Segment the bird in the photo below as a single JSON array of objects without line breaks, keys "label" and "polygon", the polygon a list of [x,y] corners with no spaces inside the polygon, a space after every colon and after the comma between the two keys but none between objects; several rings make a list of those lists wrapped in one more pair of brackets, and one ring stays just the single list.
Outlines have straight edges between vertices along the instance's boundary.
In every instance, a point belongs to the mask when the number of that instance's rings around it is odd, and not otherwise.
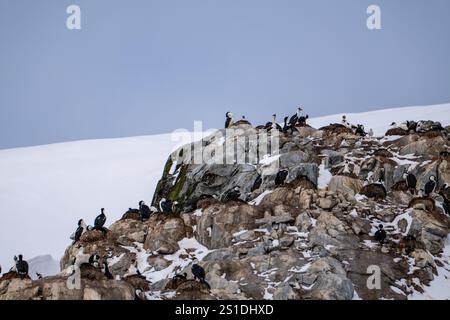
[{"label": "bird", "polygon": [[373,129],[371,128],[370,127],[368,134],[371,139],[374,135]]},{"label": "bird", "polygon": [[425,184],[424,188],[425,196],[427,196],[428,197],[434,190],[436,186],[436,179],[433,175],[429,177],[429,181]]},{"label": "bird", "polygon": [[305,126],[306,124],[307,119],[309,119],[309,115],[305,115],[307,116],[300,116],[298,120],[299,127],[300,126]]},{"label": "bird", "polygon": [[233,117],[234,117],[233,113],[229,112],[227,112],[226,115],[225,129],[229,128],[231,125],[233,121]]},{"label": "bird", "polygon": [[360,124],[358,124],[355,131],[355,134],[360,136],[365,137],[367,134],[364,129],[364,126]]},{"label": "bird", "polygon": [[289,123],[289,124],[287,123],[288,117],[285,117],[284,120],[284,125],[282,129],[282,132],[286,134],[287,134],[289,130],[292,135],[295,132],[293,131],[298,131],[295,127],[295,125],[293,125]]},{"label": "bird", "polygon": [[143,200],[142,199],[139,203],[139,212],[141,216],[142,221],[149,219],[152,212],[148,206],[147,206]]},{"label": "bird", "polygon": [[280,170],[277,174],[275,180],[275,185],[279,186],[280,185],[284,184],[285,181],[288,175],[288,170]]},{"label": "bird", "polygon": [[223,199],[225,201],[234,201],[239,200],[239,199],[241,195],[240,188],[239,186],[235,186],[235,187],[225,193]]},{"label": "bird", "polygon": [[198,264],[198,260],[194,260],[194,262],[191,268],[192,273],[194,277],[194,280],[197,280],[197,278],[200,282],[206,284],[210,289],[210,285],[206,282],[205,278],[206,274],[204,268],[202,267]]},{"label": "bird", "polygon": [[173,211],[173,204],[172,200],[164,198],[162,198],[160,202],[160,208],[162,212],[167,213],[172,213]]},{"label": "bird", "polygon": [[88,263],[96,268],[100,267],[99,266],[100,256],[97,254],[93,254],[89,256]]},{"label": "bird", "polygon": [[298,107],[296,113],[295,115],[294,113],[294,115],[290,117],[289,121],[289,125],[294,126],[298,123],[298,121],[301,116],[301,111],[304,110],[300,107]]},{"label": "bird", "polygon": [[106,216],[104,212],[105,208],[101,208],[101,214],[96,217],[94,223],[94,230],[98,230],[103,232],[106,233],[106,228],[104,228],[104,225],[106,221]]},{"label": "bird", "polygon": [[341,124],[346,127],[349,128],[351,128],[351,126],[349,122],[347,120],[346,115],[343,115],[342,117]]},{"label": "bird", "polygon": [[23,279],[28,276],[28,272],[29,268],[28,264],[24,259],[23,261],[23,256],[20,254],[19,253],[18,258],[16,265],[16,269],[17,273],[21,279]]},{"label": "bird", "polygon": [[115,278],[113,276],[109,269],[108,265],[106,261],[103,262],[104,268],[104,273],[107,279],[112,280]]},{"label": "bird", "polygon": [[261,175],[258,175],[258,176],[254,182],[252,186],[251,191],[252,192],[260,188],[262,183],[262,179]]},{"label": "bird", "polygon": [[409,190],[412,194],[415,194],[417,183],[417,179],[414,174],[405,172],[403,176],[406,182],[407,186]]},{"label": "bird", "polygon": [[182,273],[184,274],[176,274],[173,278],[173,279],[177,279],[186,280],[187,278],[187,273]]},{"label": "bird", "polygon": [[444,210],[447,215],[450,215],[450,201],[445,195],[444,191],[442,190],[441,189],[440,195],[441,195],[443,199],[443,203],[442,205]]},{"label": "bird", "polygon": [[41,274],[37,272],[36,273],[36,277],[37,275],[38,279],[42,279],[43,278],[42,274]]},{"label": "bird", "polygon": [[282,128],[276,121],[276,114],[273,114],[272,116],[273,120],[272,120],[270,128],[267,130],[277,130],[281,132],[282,132]]},{"label": "bird", "polygon": [[78,242],[82,234],[87,230],[87,226],[82,218],[78,222],[78,227],[74,234],[71,238],[74,240],[72,244],[73,245],[77,242]]},{"label": "bird", "polygon": [[383,228],[383,226],[381,223],[378,227],[378,229],[375,233],[374,237],[376,241],[377,241],[382,245],[384,242],[386,238],[386,232]]}]

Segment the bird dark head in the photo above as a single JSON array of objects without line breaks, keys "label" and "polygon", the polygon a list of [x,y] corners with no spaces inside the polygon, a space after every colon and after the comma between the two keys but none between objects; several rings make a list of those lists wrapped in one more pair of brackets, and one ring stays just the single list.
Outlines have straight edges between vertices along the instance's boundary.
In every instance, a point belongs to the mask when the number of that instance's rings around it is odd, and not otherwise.
[{"label": "bird dark head", "polygon": [[82,220],[84,219],[80,219],[78,222],[78,226],[81,226],[84,221]]},{"label": "bird dark head", "polygon": [[18,257],[19,261],[22,261],[23,259],[23,255],[19,254]]},{"label": "bird dark head", "polygon": [[101,213],[104,213],[104,210],[106,209],[102,208],[101,209]]},{"label": "bird dark head", "polygon": [[383,229],[384,228],[382,224],[379,224],[378,228],[379,226],[379,229]]},{"label": "bird dark head", "polygon": [[140,201],[139,202],[139,206],[143,205],[144,203],[144,201],[142,200]]},{"label": "bird dark head", "polygon": [[284,119],[285,123],[287,121],[289,117],[287,115]]},{"label": "bird dark head", "polygon": [[306,115],[306,119],[309,119],[309,115]]},{"label": "bird dark head", "polygon": [[430,176],[429,180],[435,182],[436,181],[436,177],[432,175],[433,176]]}]

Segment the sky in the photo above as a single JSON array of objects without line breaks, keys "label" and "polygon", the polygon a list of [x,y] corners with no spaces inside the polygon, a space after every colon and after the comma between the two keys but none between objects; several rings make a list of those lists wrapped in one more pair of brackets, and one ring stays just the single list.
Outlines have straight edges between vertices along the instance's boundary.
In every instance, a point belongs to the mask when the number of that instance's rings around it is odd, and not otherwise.
[{"label": "sky", "polygon": [[[267,123],[275,112],[280,119],[295,112],[296,107],[301,105],[311,117],[344,112],[358,112],[394,107],[436,104],[450,102],[450,18],[450,0],[245,0],[241,1],[205,0],[0,0],[0,149],[96,138],[108,138],[167,133],[180,128],[192,130],[194,120],[203,120],[204,129],[223,127],[225,112],[231,111],[238,117],[244,116],[255,124]],[[67,30],[67,7],[73,3],[81,7],[81,30]],[[366,25],[368,5],[377,4],[381,10],[381,30],[369,30]]]}]

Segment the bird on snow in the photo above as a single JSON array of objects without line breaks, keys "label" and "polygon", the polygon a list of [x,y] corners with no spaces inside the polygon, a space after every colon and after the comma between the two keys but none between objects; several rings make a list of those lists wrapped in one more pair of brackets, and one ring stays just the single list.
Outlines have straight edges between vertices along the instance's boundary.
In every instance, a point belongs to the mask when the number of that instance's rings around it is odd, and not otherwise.
[{"label": "bird on snow", "polygon": [[24,259],[23,261],[23,257],[20,253],[20,255],[18,255],[18,260],[16,264],[16,269],[17,273],[21,279],[23,279],[28,276],[28,272],[29,268],[28,264]]},{"label": "bird on snow", "polygon": [[373,129],[371,128],[370,127],[368,134],[371,139],[374,135]]},{"label": "bird on snow", "polygon": [[403,176],[404,180],[405,179],[407,186],[409,190],[412,194],[415,194],[416,190],[417,183],[417,179],[414,174],[405,172]]},{"label": "bird on snow", "polygon": [[227,112],[226,115],[225,129],[229,128],[232,125],[233,121],[233,117],[234,117],[233,113],[229,112]]},{"label": "bird on snow", "polygon": [[425,196],[427,196],[428,197],[434,190],[436,186],[436,180],[435,176],[430,176],[429,181],[425,184],[424,188]]},{"label": "bird on snow", "polygon": [[381,223],[378,227],[378,229],[375,234],[374,237],[374,239],[380,243],[382,245],[384,242],[386,238],[386,231],[384,229],[382,224]]}]

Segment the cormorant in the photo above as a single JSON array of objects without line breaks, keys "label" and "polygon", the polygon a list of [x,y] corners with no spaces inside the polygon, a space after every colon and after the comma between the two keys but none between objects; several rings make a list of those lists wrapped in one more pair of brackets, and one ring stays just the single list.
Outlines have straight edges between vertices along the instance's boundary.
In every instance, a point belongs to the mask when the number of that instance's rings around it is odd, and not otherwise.
[{"label": "cormorant", "polygon": [[284,184],[285,181],[288,175],[288,170],[282,170],[278,172],[275,179],[275,185],[280,185]]},{"label": "cormorant", "polygon": [[24,279],[26,276],[27,278],[29,268],[28,264],[24,259],[23,261],[23,256],[20,254],[18,257],[18,262],[17,260],[16,267],[17,273],[21,279]]},{"label": "cormorant", "polygon": [[260,187],[262,183],[262,179],[261,175],[259,175],[254,182],[254,183],[251,189],[252,192],[260,188]]},{"label": "cormorant", "polygon": [[296,114],[293,115],[289,120],[289,124],[290,126],[294,126],[298,123],[298,119],[299,120],[301,116],[301,111],[304,110],[300,107],[298,107],[297,110]]},{"label": "cormorant", "polygon": [[234,188],[225,193],[224,197],[224,201],[235,201],[239,199],[241,195],[240,188],[239,186],[235,186]]},{"label": "cormorant", "polygon": [[382,245],[384,242],[386,238],[386,233],[384,229],[382,224],[380,224],[377,231],[376,232],[374,236],[375,240],[377,241]]},{"label": "cormorant", "polygon": [[160,208],[162,212],[167,213],[172,213],[173,211],[173,202],[169,199],[162,198],[160,202]]},{"label": "cormorant", "polygon": [[307,119],[309,119],[309,115],[305,115],[307,116],[300,116],[298,122],[299,125],[301,126],[305,126],[306,124]]},{"label": "cormorant", "polygon": [[150,208],[146,205],[144,201],[141,200],[139,203],[139,213],[140,211],[142,221],[147,220],[149,219],[152,212],[151,212]]},{"label": "cormorant", "polygon": [[205,277],[206,276],[205,271],[199,264],[198,266],[198,262],[196,259],[193,264],[191,270],[194,277],[194,280],[197,280],[197,278],[200,282],[206,284],[210,289],[210,285],[206,282]]},{"label": "cormorant", "polygon": [[106,216],[104,212],[104,208],[101,208],[101,214],[97,216],[94,222],[94,230],[97,230],[101,231],[105,233],[107,232],[106,228],[104,228],[104,225],[106,221]]},{"label": "cormorant", "polygon": [[414,174],[410,173],[404,173],[404,177],[408,188],[411,193],[415,195],[417,183],[417,179]]},{"label": "cormorant", "polygon": [[436,186],[436,181],[435,176],[430,176],[429,181],[425,184],[424,188],[425,196],[429,196],[434,190]]},{"label": "cormorant", "polygon": [[225,129],[229,128],[233,121],[233,114],[231,112],[227,112],[226,115]]},{"label": "cormorant", "polygon": [[109,269],[108,265],[106,261],[103,262],[104,268],[104,273],[107,279],[111,280],[115,279],[114,278]]},{"label": "cormorant", "polygon": [[77,242],[78,242],[82,234],[87,230],[87,226],[82,218],[78,222],[78,227],[74,234],[73,239],[74,240],[72,244],[73,245]]},{"label": "cormorant", "polygon": [[186,280],[187,278],[187,273],[182,273],[184,274],[176,274],[173,278],[173,279],[177,279]]}]

